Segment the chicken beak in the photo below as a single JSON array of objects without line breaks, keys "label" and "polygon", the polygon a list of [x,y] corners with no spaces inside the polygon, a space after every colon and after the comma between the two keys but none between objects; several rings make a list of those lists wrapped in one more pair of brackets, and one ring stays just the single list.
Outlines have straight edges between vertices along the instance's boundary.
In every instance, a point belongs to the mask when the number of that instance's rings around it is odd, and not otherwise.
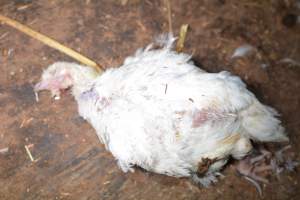
[{"label": "chicken beak", "polygon": [[36,100],[38,103],[39,99],[38,92],[44,90],[50,90],[51,93],[55,100],[59,100],[60,98],[60,92],[58,88],[57,90],[54,86],[53,88],[53,81],[49,80],[43,80],[39,82],[34,86],[34,91]]},{"label": "chicken beak", "polygon": [[36,92],[40,92],[38,91],[49,89],[48,87],[49,85],[48,81],[42,81],[38,82],[34,87],[34,91]]},{"label": "chicken beak", "polygon": [[34,92],[37,103],[39,100],[38,92],[42,90],[48,89],[47,87],[48,85],[49,84],[45,82],[47,81],[41,81],[37,83],[34,87]]}]

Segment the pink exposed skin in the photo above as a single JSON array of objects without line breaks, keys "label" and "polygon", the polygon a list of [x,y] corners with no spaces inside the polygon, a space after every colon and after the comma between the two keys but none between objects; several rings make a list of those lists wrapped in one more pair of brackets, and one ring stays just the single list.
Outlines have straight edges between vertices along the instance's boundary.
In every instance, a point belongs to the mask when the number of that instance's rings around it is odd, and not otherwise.
[{"label": "pink exposed skin", "polygon": [[221,120],[227,117],[232,116],[232,113],[227,113],[217,109],[218,108],[207,107],[209,108],[204,108],[200,110],[196,109],[195,113],[194,111],[193,117],[192,128],[196,128],[199,127],[205,123],[209,121],[216,121]]},{"label": "pink exposed skin", "polygon": [[[48,80],[44,80],[38,83],[34,86],[34,91],[37,93],[42,90],[47,90],[51,91],[52,96],[55,97],[60,97],[60,91],[69,88],[72,84],[72,78],[69,74],[65,74],[63,75],[57,76],[53,78]],[[37,99],[38,101],[38,98]]]},{"label": "pink exposed skin", "polygon": [[201,110],[197,110],[194,115],[193,118],[192,127],[195,128],[199,127],[200,126],[204,123],[209,120],[210,117],[209,112],[210,112],[209,109],[205,109]]},{"label": "pink exposed skin", "polygon": [[[51,91],[52,96],[56,98],[54,99],[59,99],[61,91],[67,89],[72,86],[73,82],[73,80],[70,74],[68,73],[64,73],[66,74],[51,77],[51,79],[42,80],[34,86],[34,91],[37,93],[42,90],[47,90]],[[110,105],[110,101],[108,98],[99,96],[97,92],[93,90],[93,86],[91,89],[82,93],[80,97],[83,100],[87,100],[94,99],[96,104],[98,104],[98,103],[103,107]],[[37,96],[37,100],[38,102],[38,98]]]}]

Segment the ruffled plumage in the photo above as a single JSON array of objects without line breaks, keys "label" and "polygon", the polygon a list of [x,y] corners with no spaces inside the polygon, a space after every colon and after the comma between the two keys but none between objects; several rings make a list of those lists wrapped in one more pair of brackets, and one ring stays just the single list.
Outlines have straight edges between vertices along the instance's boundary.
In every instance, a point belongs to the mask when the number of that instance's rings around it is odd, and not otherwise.
[{"label": "ruffled plumage", "polygon": [[[246,87],[239,77],[232,75],[228,72],[208,73],[195,66],[191,60],[189,55],[172,51],[173,37],[168,37],[164,40],[159,40],[163,47],[158,49],[153,49],[151,45],[144,49],[138,50],[134,56],[126,58],[122,67],[109,69],[96,78],[92,76],[83,76],[85,67],[70,63],[55,63],[49,69],[64,70],[72,79],[73,94],[78,103],[80,115],[92,124],[102,142],[117,160],[119,165],[124,172],[132,171],[132,167],[136,165],[153,172],[179,177],[192,177],[194,181],[206,185],[215,180],[215,175],[223,166],[230,155],[238,159],[248,154],[252,148],[250,140],[263,141],[285,141],[287,138],[274,110],[260,103],[256,98]],[[204,174],[199,175],[199,166],[206,159],[212,160]],[[56,75],[49,75],[49,70],[44,71],[44,77],[50,77],[55,80]]]}]

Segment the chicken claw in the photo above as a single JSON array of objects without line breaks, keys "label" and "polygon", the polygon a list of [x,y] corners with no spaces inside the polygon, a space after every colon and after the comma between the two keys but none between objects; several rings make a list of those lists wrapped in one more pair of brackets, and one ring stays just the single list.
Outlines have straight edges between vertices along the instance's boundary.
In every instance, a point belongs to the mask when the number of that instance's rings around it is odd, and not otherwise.
[{"label": "chicken claw", "polygon": [[261,197],[262,195],[262,190],[259,182],[266,184],[270,182],[265,177],[264,172],[268,172],[272,171],[276,173],[276,174],[279,179],[279,174],[285,170],[292,171],[299,165],[299,162],[293,161],[291,157],[284,155],[284,152],[292,147],[288,145],[277,151],[273,154],[265,149],[260,149],[260,155],[254,157],[248,156],[239,162],[236,167],[237,172],[241,175],[248,181],[252,183],[256,188]]}]

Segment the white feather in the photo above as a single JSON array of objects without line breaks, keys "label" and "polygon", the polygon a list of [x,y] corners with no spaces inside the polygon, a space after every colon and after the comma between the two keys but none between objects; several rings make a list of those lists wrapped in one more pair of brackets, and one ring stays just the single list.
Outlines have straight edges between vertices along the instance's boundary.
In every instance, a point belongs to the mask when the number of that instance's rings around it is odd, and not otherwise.
[{"label": "white feather", "polygon": [[243,44],[245,45],[242,45],[236,49],[235,50],[231,58],[243,57],[251,52],[255,50],[255,48],[251,45],[247,44]]}]

